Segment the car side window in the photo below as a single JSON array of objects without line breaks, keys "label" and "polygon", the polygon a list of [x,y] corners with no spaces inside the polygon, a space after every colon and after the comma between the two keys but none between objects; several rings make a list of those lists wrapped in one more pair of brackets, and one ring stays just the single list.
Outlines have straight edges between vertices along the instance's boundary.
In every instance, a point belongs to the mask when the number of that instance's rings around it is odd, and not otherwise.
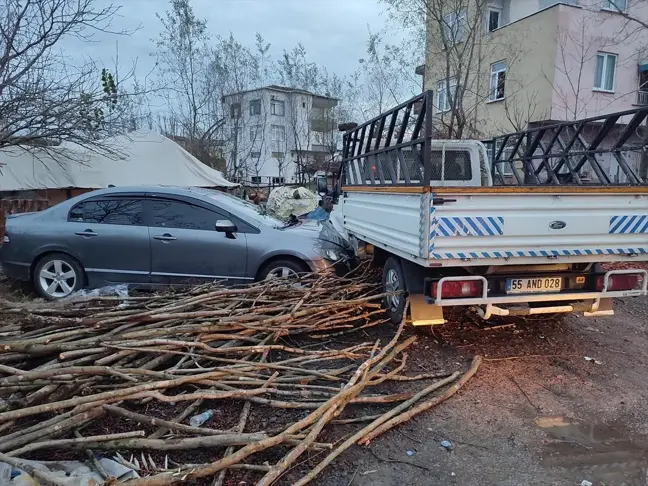
[{"label": "car side window", "polygon": [[215,231],[215,224],[218,219],[229,219],[229,217],[216,211],[209,210],[205,208],[180,201],[170,200],[151,200],[150,203],[152,223],[153,227],[212,231]]},{"label": "car side window", "polygon": [[140,199],[120,199],[93,200],[85,201],[72,208],[69,214],[68,221],[81,222],[96,224],[105,224],[135,226],[144,226],[144,212],[143,201]]}]

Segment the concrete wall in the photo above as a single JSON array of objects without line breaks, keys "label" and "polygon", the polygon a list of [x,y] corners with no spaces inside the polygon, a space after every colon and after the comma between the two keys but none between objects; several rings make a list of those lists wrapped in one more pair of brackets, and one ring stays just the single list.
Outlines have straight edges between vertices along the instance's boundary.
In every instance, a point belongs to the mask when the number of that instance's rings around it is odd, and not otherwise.
[{"label": "concrete wall", "polygon": [[[584,118],[631,109],[637,101],[637,92],[639,80],[638,65],[645,57],[645,49],[648,44],[648,32],[635,29],[629,25],[623,17],[615,13],[561,5],[559,9],[559,32],[555,43],[556,55],[555,78],[551,117],[555,120],[570,120]],[[617,62],[614,91],[610,93],[594,89],[597,55],[598,51],[617,55]],[[648,19],[648,3],[639,4],[630,2],[630,12]]]},{"label": "concrete wall", "polygon": [[[555,44],[546,40],[555,38],[558,27],[558,13],[556,7],[542,11],[492,32],[483,31],[476,47],[476,54],[473,62],[463,64],[467,89],[464,98],[464,108],[470,124],[477,131],[472,136],[478,138],[484,138],[515,130],[530,118],[548,115],[551,109],[555,56]],[[428,24],[428,41],[425,88],[437,91],[437,81],[444,79],[448,60],[447,55],[435,45],[434,26]],[[508,70],[506,79],[505,100],[489,101],[491,63],[506,61]],[[447,120],[448,114],[436,113],[434,125],[439,126],[442,119]]]},{"label": "concrete wall", "polygon": [[488,34],[491,38],[482,63],[481,75],[487,90],[490,82],[490,65],[504,59],[507,63],[507,72],[504,101],[485,101],[478,108],[476,117],[482,133],[487,137],[518,130],[525,128],[529,120],[547,119],[550,115],[553,93],[552,86],[555,74],[555,45],[547,40],[556,37],[559,13],[556,7],[539,12]]}]

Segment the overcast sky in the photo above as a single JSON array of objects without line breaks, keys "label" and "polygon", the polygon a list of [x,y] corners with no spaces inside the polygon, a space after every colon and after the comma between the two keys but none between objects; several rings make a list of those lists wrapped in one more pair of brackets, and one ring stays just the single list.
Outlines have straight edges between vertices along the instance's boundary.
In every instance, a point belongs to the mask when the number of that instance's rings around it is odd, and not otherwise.
[{"label": "overcast sky", "polygon": [[[209,31],[214,35],[227,36],[231,30],[237,40],[252,48],[257,31],[272,45],[271,54],[274,59],[279,57],[284,49],[290,50],[300,42],[304,45],[310,59],[326,67],[329,71],[344,75],[353,71],[359,58],[364,56],[368,24],[374,32],[383,29],[387,18],[384,5],[375,0],[192,0],[197,17],[206,19]],[[151,39],[156,37],[162,25],[155,15],[169,9],[169,0],[110,0],[123,6],[113,24],[115,29],[133,29],[140,25],[140,29],[129,37],[107,36],[95,36],[95,42],[74,46],[82,49],[84,54],[111,66],[115,57],[117,40],[119,44],[119,63],[122,69],[128,68],[133,60],[137,60],[137,76],[143,76],[153,67],[155,46]],[[393,41],[399,37],[399,32],[393,32]]]}]

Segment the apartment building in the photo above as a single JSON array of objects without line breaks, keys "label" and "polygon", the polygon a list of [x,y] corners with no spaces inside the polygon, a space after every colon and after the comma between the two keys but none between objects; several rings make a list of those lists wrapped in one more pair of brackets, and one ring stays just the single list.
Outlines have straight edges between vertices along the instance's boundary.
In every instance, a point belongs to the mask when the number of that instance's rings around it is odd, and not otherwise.
[{"label": "apartment building", "polygon": [[250,185],[274,185],[307,181],[310,174],[334,155],[337,149],[337,134],[334,109],[337,105],[337,99],[303,90],[274,85],[231,94],[222,98],[227,119],[225,127],[228,172],[241,182]]},{"label": "apartment building", "polygon": [[[440,136],[456,136],[459,126],[459,136],[485,139],[496,135],[518,131],[535,125],[567,120],[577,120],[631,109],[648,104],[648,31],[621,15],[617,8],[644,21],[648,20],[648,2],[641,0],[582,0],[566,3],[557,3],[546,0],[453,0],[448,3],[449,11],[428,12],[426,64],[416,72],[424,73],[424,87],[435,91],[434,125]],[[611,156],[606,169],[612,178],[623,177]],[[634,154],[633,164],[640,165],[640,154]],[[621,117],[618,130],[629,120]],[[582,134],[586,138],[591,134],[585,129]],[[638,133],[636,138],[641,139],[646,135]]]}]

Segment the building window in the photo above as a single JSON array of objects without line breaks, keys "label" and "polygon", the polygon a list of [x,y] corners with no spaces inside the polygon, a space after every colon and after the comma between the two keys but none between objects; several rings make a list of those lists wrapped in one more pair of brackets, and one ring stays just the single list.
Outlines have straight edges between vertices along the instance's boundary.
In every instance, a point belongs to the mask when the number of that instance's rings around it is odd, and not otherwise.
[{"label": "building window", "polygon": [[283,152],[272,152],[272,157],[279,160],[283,160],[285,156],[285,153]]},{"label": "building window", "polygon": [[231,118],[240,118],[241,111],[241,107],[240,103],[234,103],[230,105],[230,114]]},{"label": "building window", "polygon": [[503,61],[491,64],[490,90],[489,97],[489,101],[495,101],[504,99],[505,95],[505,83],[507,67],[506,63]]},{"label": "building window", "polygon": [[235,127],[233,128],[231,128],[230,139],[231,140],[236,140],[237,138],[237,128]]},{"label": "building window", "polygon": [[258,139],[260,140],[261,138],[261,134],[262,130],[261,129],[261,125],[253,125],[251,126],[250,127],[250,140],[253,142]]},{"label": "building window", "polygon": [[285,115],[285,103],[284,101],[276,100],[272,100],[271,103],[271,113],[272,115],[283,116]]},{"label": "building window", "polygon": [[491,32],[495,30],[500,27],[501,17],[501,10],[497,8],[490,7],[488,11],[488,31]]},{"label": "building window", "polygon": [[275,184],[284,184],[285,182],[285,178],[283,177],[272,177],[272,183]]},{"label": "building window", "polygon": [[603,0],[601,9],[606,10],[617,12],[625,12],[627,8],[627,0]]},{"label": "building window", "polygon": [[255,151],[250,153],[250,158],[255,159],[260,159],[261,155],[261,152]]},{"label": "building window", "polygon": [[261,113],[261,101],[260,99],[250,100],[249,110],[251,116],[260,115]]},{"label": "building window", "polygon": [[254,184],[261,184],[262,179],[261,176],[252,176],[251,179],[251,183]]},{"label": "building window", "polygon": [[639,76],[639,83],[637,104],[642,105],[648,105],[648,70],[643,70],[645,71],[640,71]]},{"label": "building window", "polygon": [[602,53],[598,52],[597,55],[594,85],[594,89],[602,91],[613,92],[614,90],[616,65],[617,57],[615,54]]},{"label": "building window", "polygon": [[452,101],[448,95],[447,87],[448,89],[448,85],[451,93],[456,94],[456,79],[457,78],[453,77],[448,80],[442,80],[437,83],[437,112],[445,112],[451,110],[453,99]]},{"label": "building window", "polygon": [[446,15],[443,17],[444,29],[446,40],[449,45],[459,43],[465,40],[466,24],[466,10],[460,10]]},{"label": "building window", "polygon": [[272,136],[272,140],[275,142],[285,142],[285,127],[281,125],[272,125],[271,128]]}]

